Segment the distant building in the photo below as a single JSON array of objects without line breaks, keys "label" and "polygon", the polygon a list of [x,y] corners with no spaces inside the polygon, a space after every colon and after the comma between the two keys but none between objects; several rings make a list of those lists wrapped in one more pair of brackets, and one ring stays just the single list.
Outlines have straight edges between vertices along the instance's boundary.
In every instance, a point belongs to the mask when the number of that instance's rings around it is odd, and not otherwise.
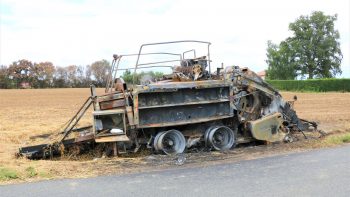
[{"label": "distant building", "polygon": [[20,84],[20,88],[23,89],[27,89],[31,88],[31,86],[29,82],[21,82]]},{"label": "distant building", "polygon": [[265,80],[266,74],[266,70],[262,70],[264,71],[257,72],[257,75],[263,79],[264,80]]}]

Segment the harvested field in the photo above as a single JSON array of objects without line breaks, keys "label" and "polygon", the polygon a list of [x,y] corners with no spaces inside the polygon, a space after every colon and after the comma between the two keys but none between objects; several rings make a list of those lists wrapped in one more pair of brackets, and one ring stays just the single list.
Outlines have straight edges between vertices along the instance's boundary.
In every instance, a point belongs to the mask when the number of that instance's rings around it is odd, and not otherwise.
[{"label": "harvested field", "polygon": [[[161,167],[165,167],[174,166],[176,158],[161,155],[151,156],[147,153],[142,153],[138,157],[132,156],[126,156],[123,158],[101,158],[95,159],[82,157],[74,160],[65,158],[51,161],[47,160],[32,161],[25,159],[16,159],[14,156],[19,147],[26,145],[46,142],[55,136],[49,135],[57,133],[63,124],[71,118],[89,95],[89,89],[38,89],[36,90],[0,90],[0,171],[5,171],[5,169],[9,169],[17,173],[17,178],[12,179],[0,178],[0,183],[5,183],[55,178],[72,177],[85,177],[111,173],[124,173],[148,170],[154,170],[154,166]],[[350,131],[350,93],[298,93],[284,92],[282,94],[286,100],[290,99],[296,94],[299,100],[294,104],[299,117],[310,120],[317,121],[320,125],[320,129],[330,133],[342,133]],[[289,144],[284,143],[265,146],[246,148],[238,148],[227,153],[214,152],[194,153],[186,154],[186,166],[197,165],[204,165],[197,161],[207,161],[206,164],[222,162],[229,160],[249,159],[288,152],[301,151],[307,149],[328,146],[317,139],[312,141],[304,140]],[[83,119],[81,126],[88,124],[92,117],[88,116]],[[103,93],[103,89],[98,89],[97,93]]]}]

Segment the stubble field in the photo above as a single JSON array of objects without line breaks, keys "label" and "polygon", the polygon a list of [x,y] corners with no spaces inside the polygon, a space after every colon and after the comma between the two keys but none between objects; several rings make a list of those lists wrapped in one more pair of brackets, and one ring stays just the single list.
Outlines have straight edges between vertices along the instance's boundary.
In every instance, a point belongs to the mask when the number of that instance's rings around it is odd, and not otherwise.
[{"label": "stubble field", "polygon": [[[69,159],[65,158],[54,160],[45,160],[31,161],[23,158],[15,159],[15,154],[21,146],[38,144],[39,143],[48,142],[45,135],[58,133],[62,125],[70,119],[89,95],[89,89],[30,89],[28,90],[0,90],[0,171],[9,171],[15,174],[15,178],[0,178],[0,183],[8,183],[22,181],[32,181],[44,179],[71,177],[86,177],[111,173],[124,173],[148,170],[154,170],[154,166],[161,167],[168,167],[174,165],[172,157],[142,155],[137,157],[132,156],[123,158]],[[301,118],[318,122],[320,126],[319,128],[329,133],[342,133],[350,131],[350,93],[301,93],[283,92],[282,95],[287,100],[291,99],[294,95],[298,95],[298,100],[295,104],[295,108],[298,114]],[[302,148],[311,142],[304,141],[298,143],[264,146],[249,150],[239,149],[230,152],[229,154],[216,152],[190,155],[186,155],[188,165],[197,165],[199,160],[204,160],[208,164],[229,160],[249,159],[283,152],[304,150]],[[89,124],[91,117],[87,116],[82,121],[80,126]],[[318,147],[315,143],[323,143],[320,141],[313,141],[309,147],[313,148]],[[98,89],[97,93],[103,93],[103,89]],[[56,135],[51,135],[52,139]]]}]

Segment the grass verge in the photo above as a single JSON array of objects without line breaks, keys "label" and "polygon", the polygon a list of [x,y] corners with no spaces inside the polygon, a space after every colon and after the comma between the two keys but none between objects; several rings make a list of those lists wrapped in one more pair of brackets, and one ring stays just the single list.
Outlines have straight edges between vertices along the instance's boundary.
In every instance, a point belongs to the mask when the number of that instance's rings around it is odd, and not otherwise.
[{"label": "grass verge", "polygon": [[18,176],[17,172],[13,170],[8,168],[0,167],[0,181],[5,181],[13,179],[17,179],[18,177]]},{"label": "grass verge", "polygon": [[25,169],[27,177],[31,177],[30,178],[37,176],[35,175],[39,175],[38,174],[35,169],[35,168],[31,166]]},{"label": "grass verge", "polygon": [[325,144],[333,145],[337,145],[345,143],[350,143],[350,132],[348,133],[336,135],[332,135],[326,138],[324,141]]}]

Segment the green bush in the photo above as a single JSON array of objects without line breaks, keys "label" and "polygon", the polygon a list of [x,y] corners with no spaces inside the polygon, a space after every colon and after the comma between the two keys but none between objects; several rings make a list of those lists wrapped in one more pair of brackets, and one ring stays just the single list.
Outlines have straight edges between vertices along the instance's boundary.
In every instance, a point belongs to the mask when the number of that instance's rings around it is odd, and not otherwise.
[{"label": "green bush", "polygon": [[28,167],[27,169],[26,167],[26,172],[28,177],[33,177],[37,175],[38,174],[35,169],[34,167]]},{"label": "green bush", "polygon": [[303,91],[322,92],[335,91],[346,92],[350,92],[350,79],[313,79],[309,80],[267,80],[267,82],[277,89],[279,90],[290,91]]}]

